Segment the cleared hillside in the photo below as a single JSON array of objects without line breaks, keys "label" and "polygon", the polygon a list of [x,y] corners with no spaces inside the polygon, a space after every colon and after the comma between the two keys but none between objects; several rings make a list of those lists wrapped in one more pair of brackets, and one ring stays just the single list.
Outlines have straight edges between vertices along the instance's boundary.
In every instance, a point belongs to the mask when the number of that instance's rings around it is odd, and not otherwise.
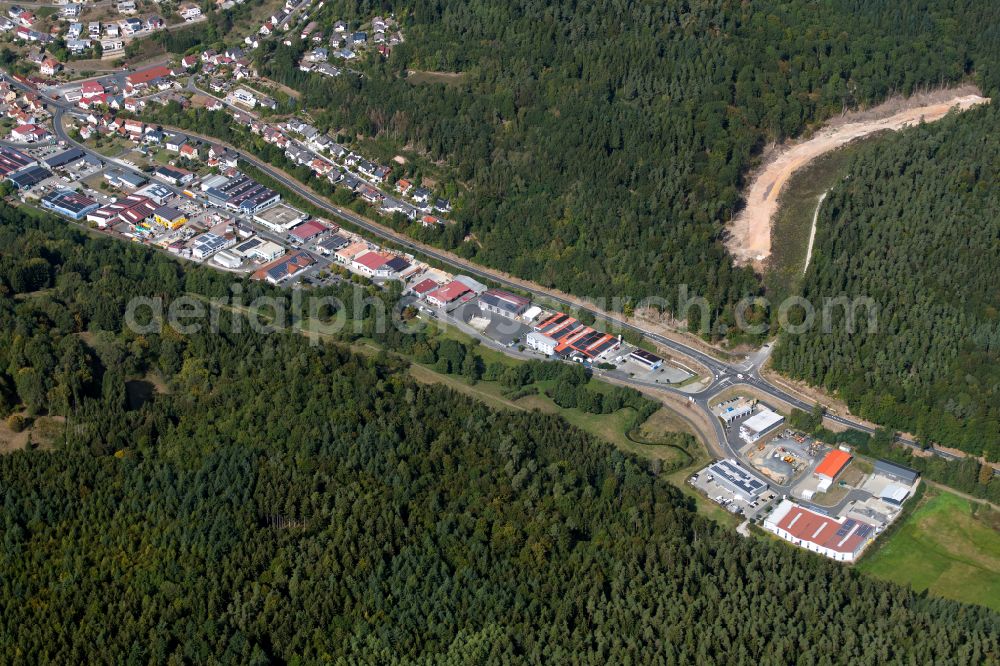
[{"label": "cleared hillside", "polygon": [[802,335],[786,335],[772,356],[778,369],[794,377],[811,380],[841,394],[855,411],[867,419],[997,460],[1000,456],[1000,291],[1000,113],[996,105],[973,110],[884,139],[859,151],[845,170],[848,178],[834,185],[820,211],[812,260],[802,291],[820,312],[824,297],[869,297],[878,305],[878,324],[873,331],[862,322],[852,336],[844,321],[844,309],[834,309],[830,334],[817,327]]}]

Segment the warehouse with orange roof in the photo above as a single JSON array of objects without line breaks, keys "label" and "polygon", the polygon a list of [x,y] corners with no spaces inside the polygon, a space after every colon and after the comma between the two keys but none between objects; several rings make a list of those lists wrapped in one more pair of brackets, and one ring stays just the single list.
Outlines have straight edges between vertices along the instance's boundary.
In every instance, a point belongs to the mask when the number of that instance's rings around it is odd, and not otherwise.
[{"label": "warehouse with orange roof", "polygon": [[821,480],[818,489],[821,493],[827,490],[836,478],[851,461],[853,456],[847,451],[838,448],[831,451],[827,454],[814,471],[814,476]]}]

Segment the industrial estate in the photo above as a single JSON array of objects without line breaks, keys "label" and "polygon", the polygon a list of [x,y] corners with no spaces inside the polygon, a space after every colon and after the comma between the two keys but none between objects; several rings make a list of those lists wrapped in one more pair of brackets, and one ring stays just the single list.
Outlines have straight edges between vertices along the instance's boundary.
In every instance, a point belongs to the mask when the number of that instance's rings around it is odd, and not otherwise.
[{"label": "industrial estate", "polygon": [[[165,64],[74,81],[52,58],[39,60],[39,76],[13,76],[0,81],[1,110],[10,131],[0,146],[0,175],[20,200],[119,239],[142,243],[186,260],[284,287],[319,286],[342,280],[400,284],[405,304],[519,358],[547,358],[579,363],[634,386],[677,389],[698,379],[698,372],[662,350],[675,349],[715,373],[714,381],[688,399],[709,410],[724,434],[715,461],[690,478],[690,483],[708,498],[787,542],[841,562],[853,562],[898,516],[919,482],[916,472],[884,460],[866,460],[845,445],[831,446],[785,426],[781,411],[746,395],[716,399],[711,390],[728,382],[738,388],[732,369],[667,338],[646,337],[661,344],[642,347],[568,312],[550,299],[533,299],[527,292],[490,286],[482,275],[446,270],[348,223],[362,219],[338,208],[338,218],[311,214],[253,175],[260,165],[229,146],[144,119],[153,110],[171,104],[224,112],[238,126],[283,152],[287,160],[336,188],[346,188],[367,205],[367,212],[388,219],[396,215],[434,231],[446,227],[452,203],[431,184],[393,178],[393,165],[379,163],[297,117],[270,120],[276,102],[252,84],[259,79],[250,54],[264,42],[297,31],[312,45],[299,66],[303,72],[339,77],[359,55],[369,52],[385,55],[405,39],[394,18],[378,16],[352,28],[340,21],[328,34],[307,18],[312,0],[289,1],[237,47],[218,52],[209,48]],[[163,27],[158,16],[90,26],[91,40],[80,39],[82,26],[70,12],[65,15],[73,49],[89,49],[95,41],[114,51],[120,40]],[[30,12],[17,7],[15,39],[30,41]],[[747,364],[748,381],[758,388],[769,388],[756,372],[759,362]],[[195,8],[182,15],[186,21],[202,20]]]},{"label": "industrial estate", "polygon": [[714,462],[691,477],[690,483],[707,496],[733,513],[742,514],[782,540],[838,561],[853,562],[900,515],[904,502],[915,493],[920,478],[915,471],[886,460],[866,460],[855,454],[848,445],[829,446],[803,433],[784,427],[785,418],[776,410],[744,396],[737,396],[715,404],[712,411],[724,427],[733,457]]}]

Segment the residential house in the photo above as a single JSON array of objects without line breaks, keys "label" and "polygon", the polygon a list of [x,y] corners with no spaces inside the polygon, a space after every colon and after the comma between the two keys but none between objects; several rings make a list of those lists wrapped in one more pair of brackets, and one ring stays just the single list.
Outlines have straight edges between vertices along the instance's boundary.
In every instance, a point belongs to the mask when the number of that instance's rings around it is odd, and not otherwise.
[{"label": "residential house", "polygon": [[97,81],[85,81],[80,88],[82,96],[85,99],[101,95],[106,91],[103,85]]},{"label": "residential house", "polygon": [[92,42],[88,39],[67,39],[66,44],[67,48],[72,55],[80,55],[82,54],[91,48]]},{"label": "residential house", "polygon": [[200,160],[201,157],[197,146],[190,142],[186,142],[180,147],[178,152],[180,156],[190,160]]},{"label": "residential house", "polygon": [[15,141],[26,142],[36,142],[49,138],[49,132],[43,127],[33,124],[25,124],[15,127],[11,132],[11,139]]},{"label": "residential house", "polygon": [[176,134],[172,134],[167,136],[165,143],[165,146],[168,151],[175,152],[179,152],[182,146],[186,144],[187,140],[186,136]]},{"label": "residential house", "polygon": [[120,38],[102,38],[100,41],[103,54],[107,55],[107,54],[123,50],[124,48],[124,40]]},{"label": "residential house", "polygon": [[202,18],[202,11],[198,5],[191,3],[185,3],[179,6],[178,13],[185,21],[190,22]]}]

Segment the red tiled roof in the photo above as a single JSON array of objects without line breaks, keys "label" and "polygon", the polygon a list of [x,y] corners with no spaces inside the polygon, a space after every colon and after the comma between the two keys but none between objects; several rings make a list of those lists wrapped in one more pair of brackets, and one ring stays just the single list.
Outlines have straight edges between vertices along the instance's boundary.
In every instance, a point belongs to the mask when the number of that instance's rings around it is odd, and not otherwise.
[{"label": "red tiled roof", "polygon": [[373,251],[371,251],[353,259],[355,262],[373,271],[376,270],[385,264],[390,258],[386,255]]},{"label": "red tiled roof", "polygon": [[842,535],[837,535],[844,523],[795,505],[778,523],[778,527],[788,533],[794,538],[813,543],[831,550],[844,553],[853,553],[866,537],[857,535],[858,526],[870,527],[865,523],[854,521],[857,525]]},{"label": "red tiled roof", "polygon": [[138,71],[131,74],[126,77],[126,81],[132,85],[144,84],[156,79],[171,76],[171,69],[161,65],[148,68],[144,70]]},{"label": "red tiled roof", "polygon": [[290,233],[293,236],[301,240],[307,240],[327,230],[327,226],[316,220],[310,220],[299,225],[292,229]]},{"label": "red tiled roof", "polygon": [[457,281],[453,281],[429,294],[427,298],[433,298],[439,302],[444,303],[450,303],[464,294],[470,291],[468,287],[462,283]]},{"label": "red tiled roof", "polygon": [[416,285],[411,290],[418,295],[422,295],[430,291],[439,287],[438,283],[431,279],[427,278]]}]

